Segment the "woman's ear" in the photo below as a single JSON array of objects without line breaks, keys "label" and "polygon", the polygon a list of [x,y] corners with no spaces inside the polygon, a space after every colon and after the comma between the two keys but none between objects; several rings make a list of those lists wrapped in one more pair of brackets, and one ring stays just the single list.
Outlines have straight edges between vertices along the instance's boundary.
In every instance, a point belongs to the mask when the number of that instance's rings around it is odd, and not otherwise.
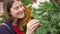
[{"label": "woman's ear", "polygon": [[11,13],[8,14],[11,16]]},{"label": "woman's ear", "polygon": [[10,7],[9,15],[12,16],[11,12],[11,8]]}]

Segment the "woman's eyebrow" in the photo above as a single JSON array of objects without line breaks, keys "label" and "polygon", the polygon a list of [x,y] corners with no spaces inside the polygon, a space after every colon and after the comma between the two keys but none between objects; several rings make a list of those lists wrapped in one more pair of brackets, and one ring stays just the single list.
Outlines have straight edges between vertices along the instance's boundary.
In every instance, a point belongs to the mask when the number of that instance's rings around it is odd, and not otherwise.
[{"label": "woman's eyebrow", "polygon": [[17,7],[19,6],[15,4],[13,7],[15,7],[13,8]]},{"label": "woman's eyebrow", "polygon": [[17,6],[15,7],[13,8],[15,9],[20,8]]}]

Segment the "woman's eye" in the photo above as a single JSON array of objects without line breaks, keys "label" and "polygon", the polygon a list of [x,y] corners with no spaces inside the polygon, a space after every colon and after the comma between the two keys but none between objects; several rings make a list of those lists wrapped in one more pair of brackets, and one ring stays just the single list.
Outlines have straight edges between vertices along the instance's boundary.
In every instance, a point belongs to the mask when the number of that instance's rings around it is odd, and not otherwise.
[{"label": "woman's eye", "polygon": [[19,7],[24,7],[22,5]]},{"label": "woman's eye", "polygon": [[20,8],[18,7],[13,8],[16,10],[17,10]]}]

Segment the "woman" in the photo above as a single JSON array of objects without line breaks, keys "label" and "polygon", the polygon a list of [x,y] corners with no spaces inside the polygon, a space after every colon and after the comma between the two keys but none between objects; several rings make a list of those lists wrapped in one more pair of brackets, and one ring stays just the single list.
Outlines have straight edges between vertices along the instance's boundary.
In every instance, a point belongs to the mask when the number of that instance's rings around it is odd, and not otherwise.
[{"label": "woman", "polygon": [[[21,1],[17,0],[4,0],[3,8],[4,10],[5,19],[1,26],[0,27],[0,34],[23,34],[24,33],[23,30],[21,21],[23,21],[24,15],[24,10],[22,9],[24,9],[22,4]],[[27,25],[26,34],[33,34],[34,30],[38,27],[39,23],[39,21],[35,19],[31,19],[33,20],[29,21],[29,23],[27,23]]]}]

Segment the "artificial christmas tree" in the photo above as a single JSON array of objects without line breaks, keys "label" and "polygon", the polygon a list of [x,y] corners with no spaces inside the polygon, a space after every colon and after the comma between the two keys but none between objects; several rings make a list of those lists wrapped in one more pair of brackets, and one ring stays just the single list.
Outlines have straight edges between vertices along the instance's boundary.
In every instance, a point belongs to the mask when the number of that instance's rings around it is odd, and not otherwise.
[{"label": "artificial christmas tree", "polygon": [[[57,2],[53,0],[50,1],[52,2],[44,2],[39,5],[39,9],[32,8],[30,5],[29,9],[31,10],[32,17],[39,20],[40,21],[40,25],[34,32],[34,34],[60,34],[60,2]],[[24,25],[25,31],[26,33],[26,25]],[[27,5],[29,4],[27,3],[26,3]],[[24,2],[23,3],[25,6]],[[25,22],[26,23],[28,20]]]},{"label": "artificial christmas tree", "polygon": [[24,4],[22,5],[26,5],[26,6],[30,4],[32,4],[32,0],[22,0],[20,1]]},{"label": "artificial christmas tree", "polygon": [[40,20],[40,26],[35,30],[34,34],[60,34],[60,2],[59,2],[53,1],[55,2],[49,2],[51,3],[45,2],[43,2],[43,3],[39,5],[39,9],[32,8],[31,10],[32,16],[33,17],[36,19]]}]

